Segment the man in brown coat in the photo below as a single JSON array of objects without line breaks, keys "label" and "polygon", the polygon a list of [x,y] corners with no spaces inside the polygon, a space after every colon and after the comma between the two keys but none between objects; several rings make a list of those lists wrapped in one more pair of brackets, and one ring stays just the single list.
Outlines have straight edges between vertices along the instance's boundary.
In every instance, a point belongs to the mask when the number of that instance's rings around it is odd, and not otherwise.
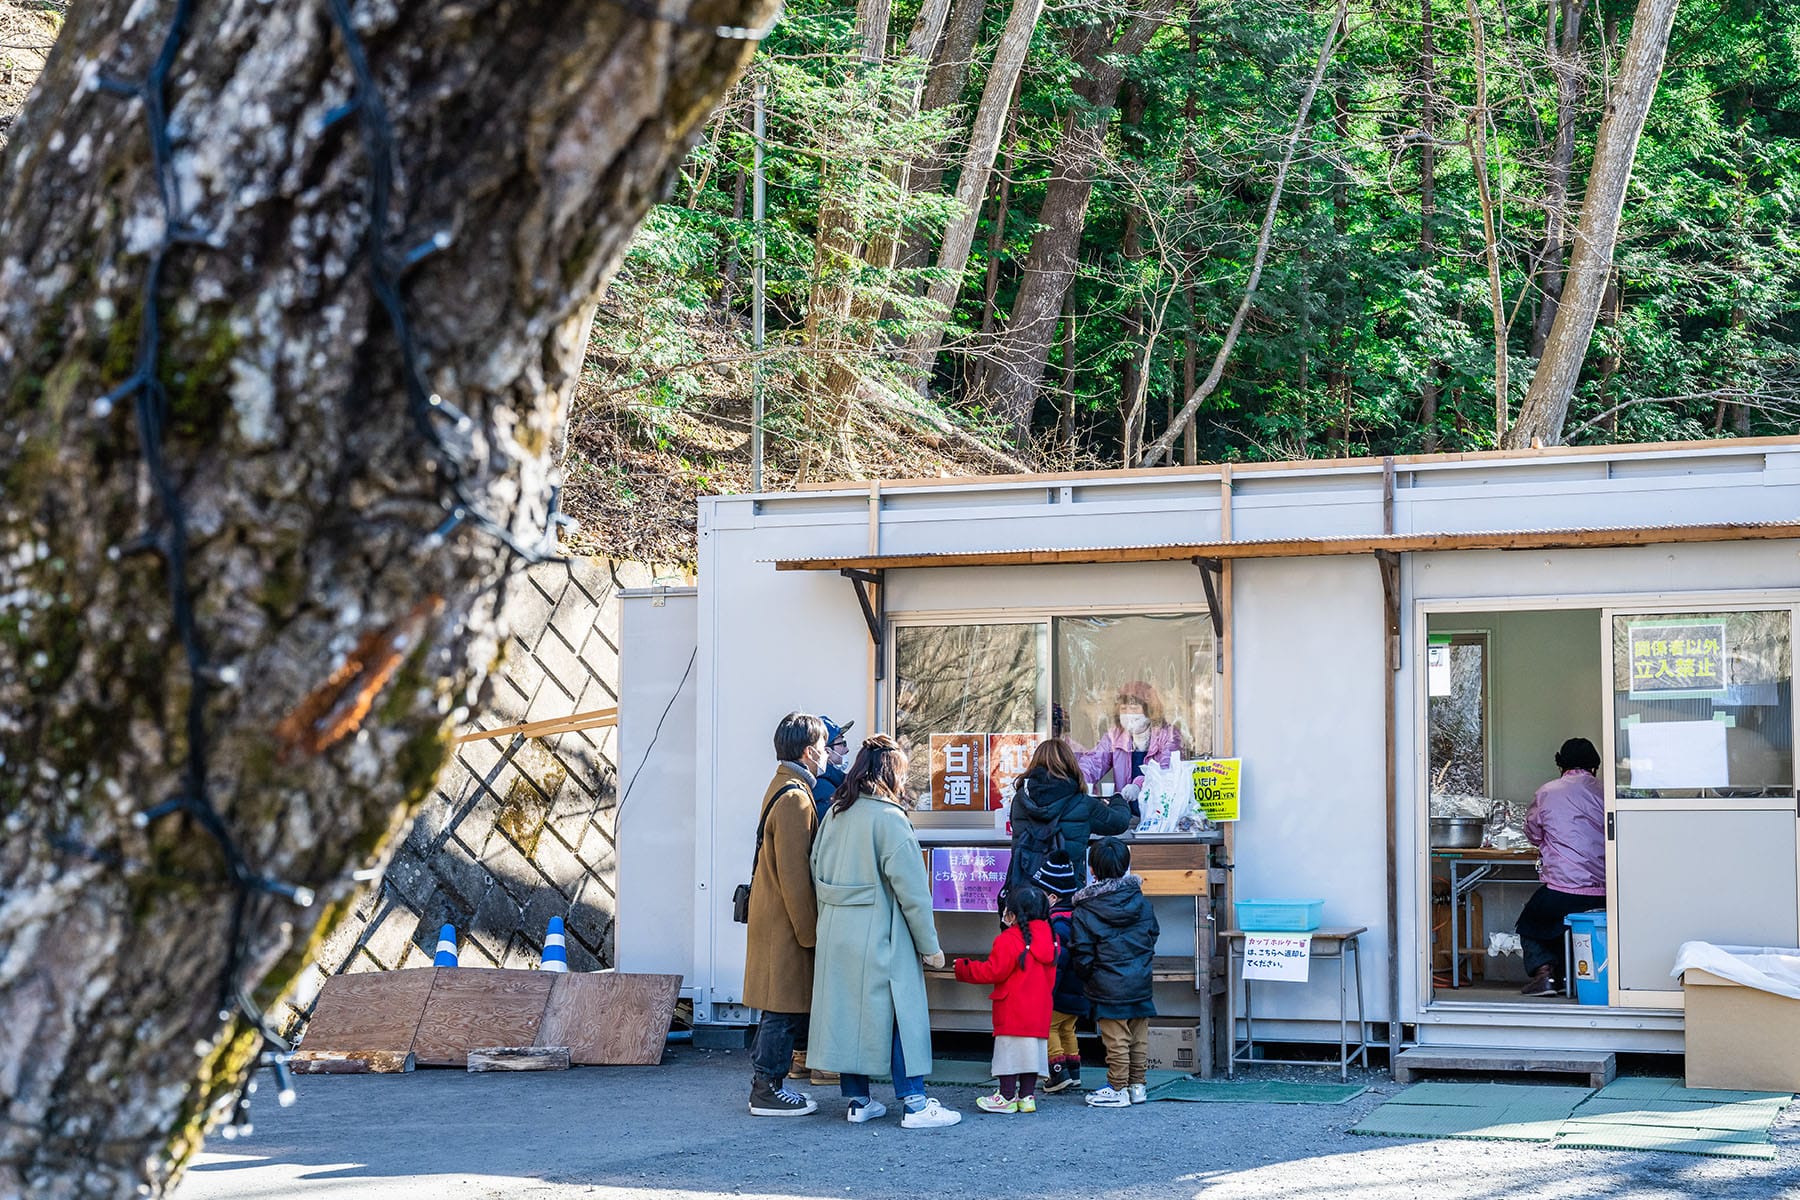
[{"label": "man in brown coat", "polygon": [[811,788],[827,762],[826,729],[819,717],[795,712],[783,717],[774,734],[774,747],[778,763],[759,810],[759,831],[751,884],[743,1003],[763,1011],[752,1047],[753,1082],[748,1111],[757,1116],[799,1116],[817,1111],[816,1101],[785,1086],[797,1039],[804,1035],[810,1010],[817,911],[809,860],[817,820]]}]

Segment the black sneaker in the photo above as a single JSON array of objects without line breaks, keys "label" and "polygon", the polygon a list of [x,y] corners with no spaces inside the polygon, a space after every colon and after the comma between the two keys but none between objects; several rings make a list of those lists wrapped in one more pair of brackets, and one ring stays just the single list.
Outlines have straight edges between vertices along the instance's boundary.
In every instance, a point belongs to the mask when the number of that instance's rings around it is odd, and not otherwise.
[{"label": "black sneaker", "polygon": [[756,1116],[783,1117],[807,1115],[817,1111],[817,1103],[805,1094],[793,1092],[784,1085],[778,1088],[772,1082],[758,1079],[754,1082],[749,1101],[749,1113]]},{"label": "black sneaker", "polygon": [[1051,1064],[1048,1083],[1042,1087],[1045,1092],[1051,1094],[1059,1093],[1069,1088],[1075,1081],[1067,1065],[1063,1061],[1059,1060]]}]

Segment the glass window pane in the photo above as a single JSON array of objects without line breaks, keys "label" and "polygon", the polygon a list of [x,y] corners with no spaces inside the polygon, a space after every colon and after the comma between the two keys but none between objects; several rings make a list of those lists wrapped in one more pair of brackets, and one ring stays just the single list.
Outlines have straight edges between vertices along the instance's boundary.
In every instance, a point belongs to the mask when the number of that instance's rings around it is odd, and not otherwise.
[{"label": "glass window pane", "polygon": [[1152,727],[1165,723],[1176,732],[1183,758],[1193,759],[1213,753],[1215,728],[1215,639],[1210,617],[1203,613],[1186,614],[1073,617],[1056,618],[1054,628],[1056,663],[1053,729],[1083,750],[1092,749],[1114,729],[1122,695],[1143,696]]},{"label": "glass window pane", "polygon": [[[931,734],[940,735],[940,755],[947,750],[959,763],[977,743],[974,739],[946,739],[951,734],[1043,734],[1047,728],[1049,679],[1047,626],[1041,623],[901,626],[895,630],[895,737],[909,755],[909,787],[923,812],[935,808],[931,785]],[[987,809],[977,793],[961,811]]]},{"label": "glass window pane", "polygon": [[1430,790],[1433,815],[1455,815],[1461,810],[1446,806],[1452,797],[1478,797],[1485,806],[1489,790],[1487,771],[1486,635],[1476,634],[1433,635],[1428,651]]},{"label": "glass window pane", "polygon": [[1754,612],[1618,615],[1613,620],[1613,658],[1618,792],[1629,797],[1753,796],[1788,793],[1793,787],[1791,615],[1787,610]]}]

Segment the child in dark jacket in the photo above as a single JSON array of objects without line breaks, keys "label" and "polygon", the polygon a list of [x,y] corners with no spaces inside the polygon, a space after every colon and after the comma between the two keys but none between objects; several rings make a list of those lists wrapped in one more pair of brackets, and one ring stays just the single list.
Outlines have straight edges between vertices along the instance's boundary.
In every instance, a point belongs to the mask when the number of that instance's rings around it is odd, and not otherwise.
[{"label": "child in dark jacket", "polygon": [[1076,892],[1073,901],[1072,959],[1082,978],[1106,1052],[1109,1085],[1085,1097],[1089,1106],[1124,1107],[1147,1100],[1148,1018],[1155,1014],[1153,999],[1153,957],[1159,928],[1149,899],[1143,895],[1139,878],[1129,873],[1129,847],[1118,838],[1108,837],[1094,843],[1089,851],[1088,862],[1096,882]]},{"label": "child in dark jacket", "polygon": [[1056,943],[1046,918],[1048,905],[1042,891],[1024,886],[1008,894],[1002,916],[1004,926],[985,961],[958,959],[954,977],[963,982],[995,985],[991,995],[995,1042],[992,1069],[1000,1084],[995,1094],[977,1099],[977,1107],[988,1113],[1036,1112],[1035,1092],[1038,1076],[1048,1072],[1047,1051],[1051,1012]]},{"label": "child in dark jacket", "polygon": [[1082,884],[1074,864],[1067,855],[1059,851],[1051,854],[1034,876],[1034,881],[1046,894],[1049,905],[1049,923],[1058,945],[1049,1044],[1049,1077],[1045,1087],[1046,1093],[1057,1093],[1072,1087],[1080,1090],[1081,1060],[1076,1034],[1077,1021],[1091,1015],[1091,1007],[1072,961],[1073,916],[1072,897]]}]

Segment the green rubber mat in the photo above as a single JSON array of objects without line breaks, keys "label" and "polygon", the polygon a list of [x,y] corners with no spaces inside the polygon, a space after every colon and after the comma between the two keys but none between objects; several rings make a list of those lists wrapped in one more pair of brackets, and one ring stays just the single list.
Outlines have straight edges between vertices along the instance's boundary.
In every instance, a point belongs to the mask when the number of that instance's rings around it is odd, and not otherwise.
[{"label": "green rubber mat", "polygon": [[1203,1080],[1183,1077],[1152,1088],[1148,1097],[1154,1101],[1177,1101],[1227,1103],[1341,1104],[1366,1091],[1365,1085],[1274,1081],[1249,1081]]},{"label": "green rubber mat", "polygon": [[1684,1135],[1677,1131],[1654,1130],[1635,1126],[1604,1125],[1600,1126],[1572,1123],[1559,1132],[1553,1144],[1560,1148],[1655,1151],[1732,1158],[1774,1160],[1777,1148],[1769,1140],[1730,1141],[1712,1137]]},{"label": "green rubber mat", "polygon": [[1616,1081],[1579,1106],[1558,1131],[1554,1143],[1558,1147],[1643,1150],[1736,1158],[1773,1159],[1776,1153],[1770,1137],[1770,1127],[1792,1098],[1791,1094],[1684,1088],[1676,1079],[1636,1078]]},{"label": "green rubber mat", "polygon": [[1430,1082],[1411,1086],[1370,1113],[1349,1131],[1361,1135],[1550,1142],[1576,1106],[1593,1093],[1590,1089],[1483,1083],[1473,1084]]},{"label": "green rubber mat", "polygon": [[1732,1102],[1760,1101],[1779,1102],[1783,1107],[1793,1101],[1790,1093],[1685,1088],[1678,1079],[1659,1077],[1634,1077],[1617,1079],[1597,1092],[1597,1099],[1634,1099],[1713,1104]]}]

